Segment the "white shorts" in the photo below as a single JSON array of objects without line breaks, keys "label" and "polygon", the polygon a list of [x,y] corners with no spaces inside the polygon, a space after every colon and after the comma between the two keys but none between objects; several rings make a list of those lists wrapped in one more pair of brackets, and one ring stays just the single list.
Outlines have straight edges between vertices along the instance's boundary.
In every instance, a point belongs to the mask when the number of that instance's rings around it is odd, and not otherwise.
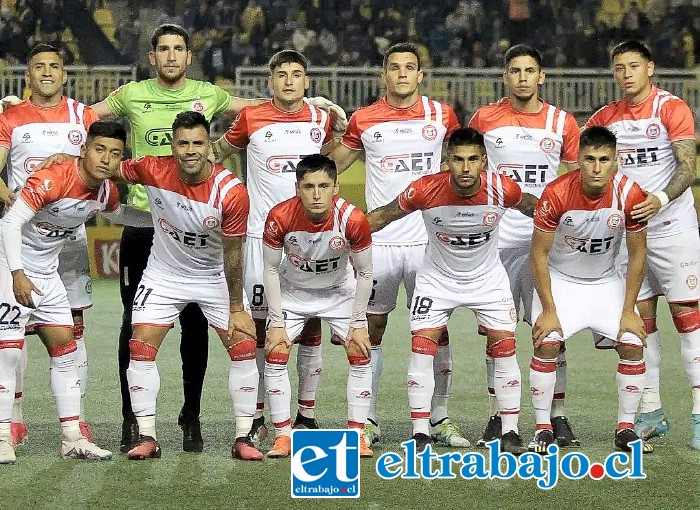
[{"label": "white shorts", "polygon": [[67,241],[59,254],[59,260],[58,273],[66,289],[71,309],[80,310],[90,308],[93,304],[86,231],[85,225],[81,225]]},{"label": "white shorts", "polygon": [[417,245],[397,246],[373,245],[372,251],[373,259],[373,290],[368,305],[368,314],[386,314],[392,311],[396,306],[399,287],[403,280],[407,296],[407,302],[411,301],[414,291],[416,275],[422,264],[427,244],[419,244]]},{"label": "white shorts", "polygon": [[422,272],[417,275],[413,300],[410,305],[410,326],[412,332],[429,329],[441,329],[445,328],[452,313],[456,308],[463,306],[472,310],[476,316],[478,325],[483,329],[515,333],[517,318],[514,304],[507,275],[502,265],[498,264],[481,279],[469,281],[458,281],[433,272]]},{"label": "white shorts", "polygon": [[264,290],[263,277],[263,245],[262,238],[257,238],[248,236],[246,240],[244,254],[244,287],[246,295],[250,297],[250,307],[253,319],[266,319],[268,314],[268,305]]},{"label": "white shorts", "polygon": [[26,275],[42,293],[42,297],[32,292],[32,298],[36,308],[28,308],[21,305],[16,301],[12,290],[13,282],[12,276],[8,268],[0,266],[0,341],[24,339],[26,327],[49,326],[73,328],[73,320],[64,285],[57,274],[49,276],[38,276],[30,273]]},{"label": "white shorts", "polygon": [[[589,329],[593,332],[596,339],[596,347],[601,348],[613,347],[619,331],[621,315],[624,301],[626,283],[624,278],[615,279],[611,281],[595,284],[586,284],[569,281],[552,274],[551,279],[551,289],[563,333],[563,338],[559,337],[558,333],[551,334],[546,338],[558,341],[565,341],[576,333],[585,329]],[[542,312],[542,305],[536,290],[533,297],[532,316],[534,322]],[[630,333],[625,333],[619,343],[640,346],[644,345],[638,337]],[[607,346],[598,342],[613,343]],[[598,336],[607,338],[601,340]]]},{"label": "white shorts", "polygon": [[521,247],[513,248],[505,248],[499,249],[499,255],[508,276],[517,314],[520,316],[520,303],[522,300],[523,308],[523,320],[531,325],[532,298],[533,294],[534,286],[531,274],[529,259],[530,255],[530,244],[526,244]]},{"label": "white shorts", "polygon": [[[161,274],[154,274],[147,268],[138,286],[132,308],[132,325],[172,326],[185,306],[190,303],[197,303],[200,307],[209,324],[219,331],[227,331],[229,318],[229,297],[227,284],[223,273],[206,278],[199,277],[186,280],[173,281],[172,276]],[[244,293],[244,305],[248,312],[249,308]]]},{"label": "white shorts", "polygon": [[[674,235],[661,238],[647,238],[647,274],[642,284],[638,298],[639,302],[657,296],[664,295],[669,302],[691,302],[700,300],[700,290],[698,281],[700,277],[700,237],[697,229],[692,229]],[[625,242],[623,241],[616,263],[622,273],[626,275],[628,255]]]},{"label": "white shorts", "polygon": [[354,280],[347,285],[331,289],[315,290],[308,290],[294,289],[282,287],[282,307],[285,317],[285,328],[289,339],[295,342],[301,333],[307,320],[313,318],[318,318],[325,321],[329,324],[332,336],[337,336],[344,342],[348,336],[356,285]]}]

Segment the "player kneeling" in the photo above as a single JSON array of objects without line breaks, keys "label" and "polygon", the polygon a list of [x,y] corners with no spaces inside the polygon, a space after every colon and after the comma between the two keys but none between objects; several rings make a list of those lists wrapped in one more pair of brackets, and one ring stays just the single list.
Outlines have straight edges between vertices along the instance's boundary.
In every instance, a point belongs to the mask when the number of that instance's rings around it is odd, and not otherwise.
[{"label": "player kneeling", "polygon": [[81,383],[77,369],[73,319],[66,289],[58,274],[59,254],[74,232],[97,212],[112,213],[109,219],[137,225],[150,223],[150,218],[120,206],[118,190],[109,179],[115,174],[122,157],[126,136],[124,128],[115,122],[97,121],[90,128],[79,159],[50,165],[33,173],[28,179],[17,200],[0,224],[0,310],[5,310],[0,328],[0,416],[0,464],[13,464],[16,459],[12,442],[10,421],[15,393],[16,371],[20,362],[26,324],[32,325],[49,352],[50,360],[50,383],[61,426],[61,454],[64,458],[106,460],[112,458],[112,453],[95,445],[80,427]]},{"label": "player kneeling", "polygon": [[[326,156],[310,155],[301,160],[297,167],[296,196],[273,207],[266,220],[263,237],[264,283],[267,295],[269,320],[266,345],[265,383],[270,405],[270,412],[276,434],[274,445],[267,455],[271,458],[289,457],[291,448],[290,383],[287,367],[292,340],[297,339],[309,318],[319,318],[328,322],[334,335],[343,339],[350,367],[347,386],[348,412],[348,427],[362,429],[367,418],[371,394],[370,344],[367,327],[366,310],[372,287],[371,234],[367,220],[361,211],[338,196],[337,172],[335,162]],[[360,434],[360,456],[372,457],[373,453]]]},{"label": "player kneeling", "polygon": [[368,217],[373,233],[414,211],[421,211],[429,239],[423,263],[417,274],[411,312],[412,353],[407,381],[408,393],[416,450],[420,452],[431,442],[429,426],[430,406],[435,384],[433,361],[438,348],[438,342],[453,311],[463,305],[475,313],[479,325],[486,333],[487,353],[495,359],[495,396],[498,401],[504,434],[500,438],[502,450],[517,454],[525,452],[518,430],[521,392],[521,376],[515,353],[515,333],[517,317],[508,278],[497,251],[498,223],[506,210],[510,207],[531,215],[537,199],[532,195],[522,193],[519,187],[511,178],[485,170],[486,156],[483,136],[471,127],[455,130],[449,139],[447,147],[447,163],[449,171],[423,177],[414,182],[392,202],[371,212]]},{"label": "player kneeling", "polygon": [[[635,302],[645,273],[646,255],[646,224],[635,221],[631,215],[632,207],[644,201],[645,195],[636,183],[617,172],[615,135],[604,127],[592,127],[582,132],[580,139],[579,170],[560,177],[546,187],[536,209],[531,254],[532,272],[536,291],[533,300],[532,317],[536,318],[532,331],[534,350],[530,372],[531,391],[536,423],[536,434],[528,446],[531,451],[543,453],[554,440],[550,415],[556,375],[556,360],[562,343],[574,334],[586,328],[605,337],[616,339],[616,349],[620,357],[616,376],[618,392],[618,423],[614,443],[617,448],[630,451],[629,443],[638,439],[633,423],[644,385],[646,368],[643,359],[644,323],[635,310]],[[625,232],[629,261],[626,280],[617,272],[614,262]],[[645,443],[643,451],[648,454],[654,448]]]}]

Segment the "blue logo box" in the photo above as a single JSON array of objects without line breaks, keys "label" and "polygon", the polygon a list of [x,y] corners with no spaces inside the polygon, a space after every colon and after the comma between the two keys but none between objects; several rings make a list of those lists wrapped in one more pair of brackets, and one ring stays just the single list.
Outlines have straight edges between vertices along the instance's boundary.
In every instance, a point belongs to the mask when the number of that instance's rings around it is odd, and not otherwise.
[{"label": "blue logo box", "polygon": [[360,430],[310,430],[301,429],[292,431],[291,462],[291,498],[360,498],[360,452],[359,448]]}]

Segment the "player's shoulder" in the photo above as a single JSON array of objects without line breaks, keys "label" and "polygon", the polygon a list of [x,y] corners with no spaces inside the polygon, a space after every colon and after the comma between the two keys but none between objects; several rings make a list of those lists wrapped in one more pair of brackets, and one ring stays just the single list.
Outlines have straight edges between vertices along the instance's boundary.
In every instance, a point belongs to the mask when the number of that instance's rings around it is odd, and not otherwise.
[{"label": "player's shoulder", "polygon": [[151,84],[155,82],[154,78],[149,79],[138,81],[131,81],[124,84],[112,91],[109,95],[111,97],[125,95],[129,94],[131,92],[145,89],[150,88]]},{"label": "player's shoulder", "polygon": [[37,108],[27,98],[20,103],[0,114],[0,118],[4,124],[14,127],[21,125],[37,115]]},{"label": "player's shoulder", "polygon": [[621,112],[625,110],[625,104],[624,100],[618,100],[609,103],[599,108],[589,119],[586,124],[587,127],[596,126],[600,126],[607,127],[619,117],[621,116]]},{"label": "player's shoulder", "polygon": [[290,219],[301,206],[301,201],[299,197],[295,196],[274,205],[269,212],[269,218],[274,218],[278,221],[288,219]]},{"label": "player's shoulder", "polygon": [[581,179],[581,174],[579,169],[576,169],[563,174],[559,176],[552,181],[546,185],[545,189],[550,189],[556,193],[561,192],[570,188],[576,186],[580,183]]},{"label": "player's shoulder", "polygon": [[655,97],[654,101],[658,102],[658,106],[661,116],[665,113],[674,113],[680,111],[692,112],[689,106],[684,100],[668,91],[663,89],[655,88],[653,93],[655,93]]}]

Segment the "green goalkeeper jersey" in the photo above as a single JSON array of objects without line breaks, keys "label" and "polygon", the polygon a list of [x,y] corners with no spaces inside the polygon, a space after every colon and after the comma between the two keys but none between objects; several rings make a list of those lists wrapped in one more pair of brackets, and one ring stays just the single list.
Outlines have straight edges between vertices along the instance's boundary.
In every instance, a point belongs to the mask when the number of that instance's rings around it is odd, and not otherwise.
[{"label": "green goalkeeper jersey", "polygon": [[[154,78],[137,82],[130,82],[112,92],[106,100],[106,104],[116,117],[127,117],[131,126],[131,145],[134,159],[146,155],[163,156],[172,154],[171,146],[172,134],[171,126],[177,114],[184,111],[199,111],[209,120],[227,110],[231,96],[225,90],[208,82],[187,79],[184,86],[178,89],[163,88]],[[142,185],[130,185],[128,204],[143,210],[149,210],[148,198]]]}]

